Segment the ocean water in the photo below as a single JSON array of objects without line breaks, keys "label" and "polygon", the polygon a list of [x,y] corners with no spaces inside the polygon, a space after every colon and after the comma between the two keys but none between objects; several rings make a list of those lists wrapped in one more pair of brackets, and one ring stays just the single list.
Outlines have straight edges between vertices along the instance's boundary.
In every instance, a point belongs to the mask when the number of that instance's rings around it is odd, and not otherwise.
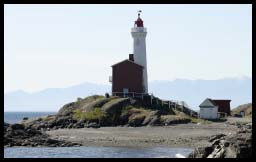
[{"label": "ocean water", "polygon": [[[7,147],[4,148],[4,157],[7,158],[175,158],[177,153],[186,156],[194,150],[190,148],[181,148],[159,147],[141,147],[143,148],[131,147],[87,147],[84,146],[80,147]],[[24,116],[25,117],[32,118],[54,114],[57,112],[4,112],[4,121],[10,123],[15,123],[22,120]]]},{"label": "ocean water", "polygon": [[58,112],[4,112],[4,122],[6,122],[12,124],[20,121],[25,117],[31,118],[35,118],[39,117],[44,116],[55,114]]},{"label": "ocean water", "polygon": [[116,147],[86,147],[52,147],[38,147],[32,148],[22,147],[4,148],[4,157],[7,158],[175,158],[177,153],[186,156],[193,150],[186,148],[170,148],[162,147],[142,148],[138,148]]}]

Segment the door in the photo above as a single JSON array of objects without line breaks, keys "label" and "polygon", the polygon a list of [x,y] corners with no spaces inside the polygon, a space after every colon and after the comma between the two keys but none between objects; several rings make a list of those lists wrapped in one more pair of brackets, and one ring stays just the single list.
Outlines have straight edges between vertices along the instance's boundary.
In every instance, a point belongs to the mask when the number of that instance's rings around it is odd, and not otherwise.
[{"label": "door", "polygon": [[125,98],[126,96],[126,94],[127,96],[129,92],[128,88],[123,88],[123,94]]}]

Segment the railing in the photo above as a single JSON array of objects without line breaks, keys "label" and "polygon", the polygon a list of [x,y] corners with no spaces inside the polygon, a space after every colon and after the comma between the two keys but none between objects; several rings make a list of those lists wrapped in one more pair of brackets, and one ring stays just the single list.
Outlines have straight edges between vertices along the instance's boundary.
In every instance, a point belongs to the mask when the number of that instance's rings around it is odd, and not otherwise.
[{"label": "railing", "polygon": [[120,96],[125,97],[138,98],[144,100],[145,96],[149,97],[150,96],[151,96],[150,99],[151,106],[153,103],[153,99],[157,105],[161,105],[163,107],[164,105],[168,105],[168,108],[171,109],[171,108],[174,109],[181,111],[191,116],[198,117],[198,113],[196,111],[192,110],[192,108],[187,105],[184,101],[172,100],[162,100],[158,98],[154,97],[152,93],[146,93],[128,92],[111,92],[112,96]]},{"label": "railing", "polygon": [[147,96],[151,94],[146,93],[142,93],[132,92],[126,92],[128,93],[124,92],[112,92],[112,96],[118,96],[129,97],[138,98],[138,97],[143,99],[143,97],[147,95]]}]

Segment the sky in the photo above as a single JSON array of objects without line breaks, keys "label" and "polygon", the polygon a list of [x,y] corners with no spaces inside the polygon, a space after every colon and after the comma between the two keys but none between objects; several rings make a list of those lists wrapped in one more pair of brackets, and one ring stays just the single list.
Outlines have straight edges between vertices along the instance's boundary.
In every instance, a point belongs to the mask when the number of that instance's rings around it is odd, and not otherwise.
[{"label": "sky", "polygon": [[88,82],[102,84],[111,84],[107,81],[111,75],[111,65],[128,58],[129,53],[133,51],[133,41],[130,33],[136,19],[138,10],[142,10],[141,17],[148,32],[146,40],[148,81],[160,80],[189,79],[218,79],[232,77],[252,76],[252,5],[247,4],[195,5],[181,5],[177,4],[159,5],[104,5],[74,4],[50,5],[4,4],[4,93],[19,90],[33,92],[49,88],[60,88]]}]

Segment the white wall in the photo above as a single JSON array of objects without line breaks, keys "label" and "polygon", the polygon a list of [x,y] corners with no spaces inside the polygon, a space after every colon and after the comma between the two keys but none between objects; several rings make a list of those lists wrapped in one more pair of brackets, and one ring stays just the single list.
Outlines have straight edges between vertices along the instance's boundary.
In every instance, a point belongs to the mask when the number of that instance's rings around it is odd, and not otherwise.
[{"label": "white wall", "polygon": [[143,66],[143,81],[144,93],[148,93],[148,85],[147,68],[146,50],[146,34],[147,36],[146,28],[142,27],[134,27],[136,28],[132,28],[132,30],[131,34],[133,38],[133,46],[134,62],[138,64]]},{"label": "white wall", "polygon": [[200,108],[200,118],[207,119],[217,119],[218,117],[218,107],[216,106],[214,107],[206,107]]}]

